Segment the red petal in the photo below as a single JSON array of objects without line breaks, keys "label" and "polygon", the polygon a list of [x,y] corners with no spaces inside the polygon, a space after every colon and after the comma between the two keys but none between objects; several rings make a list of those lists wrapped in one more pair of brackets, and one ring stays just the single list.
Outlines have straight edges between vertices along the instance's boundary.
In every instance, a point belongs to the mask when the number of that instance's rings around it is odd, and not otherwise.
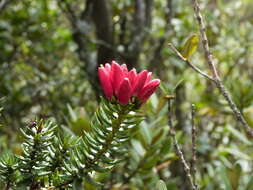
[{"label": "red petal", "polygon": [[147,73],[149,73],[145,70],[143,70],[143,71],[139,73],[135,80],[132,91],[132,95],[135,96],[139,95],[138,94],[142,89],[145,84],[145,82],[147,77]]},{"label": "red petal", "polygon": [[129,103],[131,91],[131,87],[130,82],[128,78],[124,78],[124,79],[120,86],[118,94],[118,99],[120,103],[124,105]]},{"label": "red petal", "polygon": [[106,69],[103,66],[98,68],[98,73],[100,81],[101,86],[106,97],[106,98],[111,99],[113,94],[112,84],[111,83],[109,74]]},{"label": "red petal", "polygon": [[137,75],[136,69],[132,69],[128,74],[128,77],[130,81],[131,86],[133,87],[134,83],[136,79]]},{"label": "red petal", "polygon": [[152,77],[152,72],[148,72],[146,81],[145,82],[146,85],[149,81],[150,83],[150,81]]},{"label": "red petal", "polygon": [[154,93],[156,89],[159,85],[160,84],[160,80],[158,79],[154,79],[156,80],[153,80],[146,84],[143,88],[138,95],[138,99],[143,103],[145,103],[150,96]]},{"label": "red petal", "polygon": [[124,78],[124,74],[122,69],[120,65],[117,62],[113,61],[112,60],[111,71],[111,79],[114,92],[115,95],[117,95],[119,90],[120,85]]}]

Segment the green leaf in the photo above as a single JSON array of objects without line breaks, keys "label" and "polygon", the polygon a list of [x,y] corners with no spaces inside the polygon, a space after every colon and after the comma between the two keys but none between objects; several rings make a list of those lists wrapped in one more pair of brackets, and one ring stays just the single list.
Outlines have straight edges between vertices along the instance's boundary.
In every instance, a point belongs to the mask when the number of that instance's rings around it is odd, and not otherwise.
[{"label": "green leaf", "polygon": [[233,126],[227,125],[227,127],[226,127],[228,131],[232,133],[235,137],[247,145],[252,145],[252,142],[251,142],[241,133],[237,130],[232,127]]},{"label": "green leaf", "polygon": [[223,152],[231,154],[239,158],[247,160],[249,160],[250,162],[251,158],[251,157],[237,149],[238,148],[221,148],[221,152]]},{"label": "green leaf", "polygon": [[144,123],[143,121],[143,124],[140,129],[141,134],[143,139],[146,146],[150,144],[152,139],[151,134],[151,130],[145,121]]},{"label": "green leaf", "polygon": [[246,186],[245,190],[252,190],[253,188],[253,176],[251,176]]},{"label": "green leaf", "polygon": [[145,150],[139,141],[132,139],[134,140],[131,140],[132,145],[135,150],[138,154],[138,155],[143,156],[144,155],[146,151]]},{"label": "green leaf", "polygon": [[101,186],[104,185],[100,183],[95,181],[91,178],[89,174],[88,174],[86,175],[85,176],[85,180],[89,183],[96,186]]},{"label": "green leaf", "polygon": [[181,53],[184,58],[189,59],[189,57],[193,55],[196,51],[198,46],[199,38],[200,37],[196,34],[191,34],[193,35],[189,36],[184,45],[182,53]]},{"label": "green leaf", "polygon": [[72,108],[68,103],[67,106],[67,107],[72,121],[76,121],[78,117],[77,116],[73,109]]},{"label": "green leaf", "polygon": [[220,176],[222,180],[222,181],[225,185],[226,188],[224,189],[229,190],[233,190],[232,185],[229,180],[229,179],[227,175],[227,168],[226,170],[225,166],[221,166],[220,169],[219,174],[220,172]]},{"label": "green leaf", "polygon": [[156,190],[167,190],[167,188],[165,182],[163,180],[159,180],[156,185]]},{"label": "green leaf", "polygon": [[234,189],[238,189],[239,185],[240,177],[241,179],[242,169],[239,163],[236,163],[235,166],[230,169],[228,169],[228,176],[230,181],[233,188]]}]

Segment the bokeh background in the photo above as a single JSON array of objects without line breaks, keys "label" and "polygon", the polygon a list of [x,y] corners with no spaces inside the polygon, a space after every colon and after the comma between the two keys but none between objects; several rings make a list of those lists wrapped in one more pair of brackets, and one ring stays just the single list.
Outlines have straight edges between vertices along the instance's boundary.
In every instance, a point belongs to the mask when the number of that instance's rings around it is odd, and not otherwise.
[{"label": "bokeh background", "polygon": [[[169,48],[168,43],[173,43],[180,51],[189,35],[198,34],[198,27],[190,0],[42,0],[2,0],[0,4],[0,105],[1,109],[0,146],[0,154],[11,151],[21,155],[19,128],[25,127],[29,122],[37,118],[51,119],[65,131],[73,135],[82,135],[82,131],[87,129],[94,112],[99,104],[99,98],[102,94],[97,77],[97,66],[113,60],[127,64],[129,68],[147,69],[153,72],[154,76],[161,79],[163,88],[168,92],[160,89],[142,109],[146,116],[146,121],[142,123],[129,145],[129,153],[126,160],[115,168],[111,174],[98,176],[98,180],[105,183],[106,189],[154,189],[156,183],[160,178],[166,182],[168,189],[175,190],[180,189],[185,190],[189,188],[183,169],[174,152],[171,140],[168,134],[166,101],[163,97],[168,94],[177,96],[174,102],[174,122],[179,142],[183,149],[187,159],[191,161],[190,124],[191,104],[195,104],[196,108],[195,118],[197,130],[197,181],[201,189],[210,190],[224,189],[229,190],[253,190],[252,163],[253,157],[252,140],[244,132],[215,86],[179,60]],[[249,124],[253,125],[253,0],[202,0],[200,4],[207,28],[207,34],[218,71],[225,85]],[[196,53],[190,58],[193,64],[210,74],[204,58],[201,43]],[[97,189],[90,185],[87,189]],[[126,175],[132,176],[129,180]]]}]

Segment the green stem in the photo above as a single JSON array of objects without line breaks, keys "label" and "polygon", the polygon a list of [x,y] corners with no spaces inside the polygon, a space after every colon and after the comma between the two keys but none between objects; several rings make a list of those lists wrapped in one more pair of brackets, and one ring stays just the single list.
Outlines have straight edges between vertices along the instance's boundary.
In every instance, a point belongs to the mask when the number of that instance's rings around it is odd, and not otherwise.
[{"label": "green stem", "polygon": [[116,135],[118,131],[122,122],[124,121],[125,117],[125,116],[131,111],[127,109],[123,109],[122,111],[118,113],[118,118],[112,121],[112,131],[107,137],[105,142],[102,146],[102,149],[98,151],[96,158],[95,158],[91,161],[87,163],[87,168],[90,168],[94,163],[100,159],[103,154],[107,152],[109,148],[115,137],[115,133]]}]

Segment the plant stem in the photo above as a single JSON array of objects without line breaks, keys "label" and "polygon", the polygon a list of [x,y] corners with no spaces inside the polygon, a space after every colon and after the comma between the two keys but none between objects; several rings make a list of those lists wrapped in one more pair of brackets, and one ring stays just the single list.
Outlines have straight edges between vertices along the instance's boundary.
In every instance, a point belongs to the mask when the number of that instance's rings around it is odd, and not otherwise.
[{"label": "plant stem", "polygon": [[121,124],[125,118],[124,116],[131,110],[127,110],[123,109],[119,114],[118,112],[118,118],[112,121],[112,131],[107,137],[105,142],[102,146],[102,149],[98,151],[96,158],[95,158],[91,161],[87,163],[87,167],[85,168],[90,168],[93,164],[99,160],[104,153],[106,153],[109,148],[115,137],[115,135],[118,131],[120,127]]},{"label": "plant stem", "polygon": [[174,148],[178,157],[179,157],[180,161],[182,164],[187,177],[190,183],[191,187],[192,190],[196,190],[198,189],[194,184],[192,176],[190,170],[190,168],[187,163],[185,159],[182,151],[178,143],[172,121],[172,105],[171,98],[168,98],[168,124],[170,128],[170,136],[172,137]]},{"label": "plant stem", "polygon": [[193,178],[193,183],[196,188],[197,188],[196,179],[196,171],[197,173],[196,164],[196,148],[197,150],[196,145],[196,128],[194,120],[195,116],[195,106],[193,103],[191,106],[191,124],[192,130],[191,128],[192,138],[192,155],[191,166],[191,170]]}]

